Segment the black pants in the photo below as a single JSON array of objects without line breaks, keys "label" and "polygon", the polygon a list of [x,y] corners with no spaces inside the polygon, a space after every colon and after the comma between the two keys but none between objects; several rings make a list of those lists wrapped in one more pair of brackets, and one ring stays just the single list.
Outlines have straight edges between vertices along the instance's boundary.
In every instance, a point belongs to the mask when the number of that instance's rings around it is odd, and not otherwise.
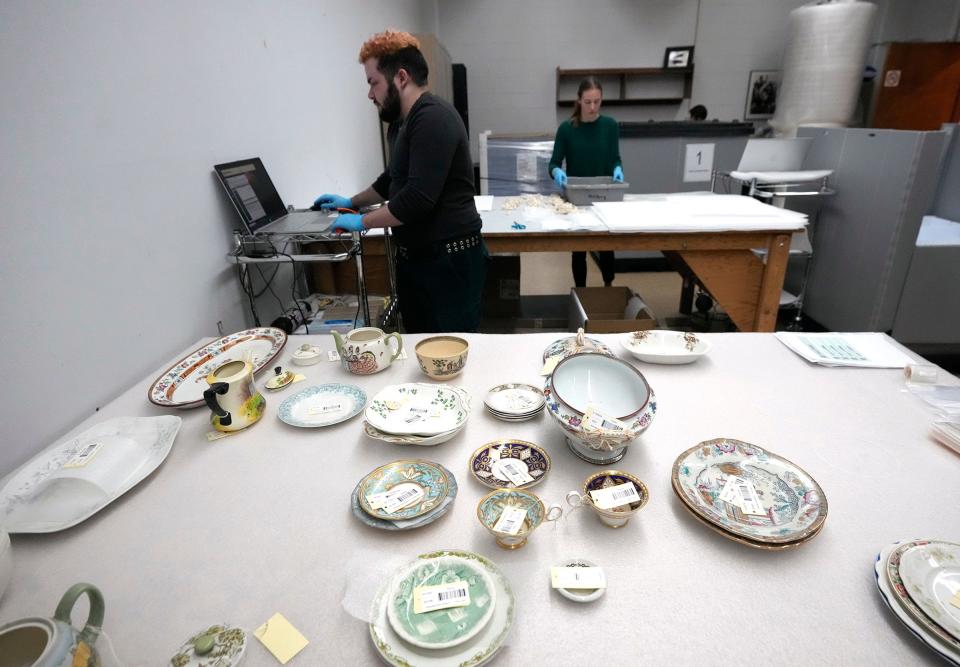
[{"label": "black pants", "polygon": [[[571,257],[571,266],[576,287],[582,287],[586,286],[587,267],[586,262],[586,251],[574,251]],[[605,285],[613,282],[615,275],[615,258],[614,251],[599,251],[599,265]]]},{"label": "black pants", "polygon": [[445,252],[434,257],[413,259],[398,256],[396,269],[399,306],[405,332],[410,333],[475,332],[479,329],[481,300],[490,255],[482,242],[472,248],[449,254]]}]

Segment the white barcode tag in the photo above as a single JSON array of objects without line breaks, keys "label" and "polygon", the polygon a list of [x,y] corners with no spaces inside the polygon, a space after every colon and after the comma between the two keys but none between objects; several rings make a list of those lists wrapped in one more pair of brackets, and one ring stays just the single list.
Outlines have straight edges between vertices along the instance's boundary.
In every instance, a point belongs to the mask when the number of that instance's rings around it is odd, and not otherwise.
[{"label": "white barcode tag", "polygon": [[104,444],[99,442],[94,442],[83,446],[81,450],[73,455],[67,462],[63,464],[62,468],[80,468],[86,466],[100,450]]},{"label": "white barcode tag", "polygon": [[375,509],[380,509],[387,513],[392,513],[415,503],[419,500],[424,497],[424,490],[416,484],[410,483],[401,483],[388,491],[367,496],[368,503]]},{"label": "white barcode tag", "polygon": [[522,526],[527,514],[525,509],[519,508],[507,508],[501,515],[493,527],[493,531],[513,535],[518,534]]},{"label": "white barcode tag", "polygon": [[426,408],[409,407],[407,410],[407,415],[404,421],[409,424],[426,419],[430,415],[430,410]]},{"label": "white barcode tag", "polygon": [[497,460],[493,465],[494,471],[498,470],[517,487],[535,480],[529,473],[526,464],[516,459],[510,458]]},{"label": "white barcode tag", "polygon": [[510,390],[504,394],[508,406],[512,409],[525,409],[535,405],[535,401],[531,399],[528,395],[517,390]]},{"label": "white barcode tag", "polygon": [[332,350],[327,352],[328,360],[332,362],[340,360],[340,355],[336,350]]},{"label": "white barcode tag", "polygon": [[719,496],[719,500],[740,506],[740,496],[737,490],[737,483],[741,478],[734,476],[728,476]]},{"label": "white barcode tag", "polygon": [[439,585],[416,587],[413,592],[414,606],[414,613],[419,614],[440,609],[466,606],[470,604],[469,589],[467,582],[457,580]]},{"label": "white barcode tag", "polygon": [[581,424],[581,429],[585,431],[623,432],[628,430],[628,426],[621,421],[613,417],[607,416],[596,410],[595,406],[588,405],[587,410],[584,414]]},{"label": "white barcode tag", "polygon": [[606,588],[605,574],[602,567],[598,567],[552,566],[551,571],[551,588],[578,589],[591,589]]},{"label": "white barcode tag", "polygon": [[639,502],[641,499],[633,482],[627,482],[620,484],[596,490],[590,491],[590,495],[594,505],[600,509],[610,509],[624,505],[628,505],[634,502]]},{"label": "white barcode tag", "polygon": [[766,515],[767,513],[763,506],[752,482],[748,480],[740,479],[737,485],[737,489],[741,501],[740,506],[744,513],[754,515]]}]

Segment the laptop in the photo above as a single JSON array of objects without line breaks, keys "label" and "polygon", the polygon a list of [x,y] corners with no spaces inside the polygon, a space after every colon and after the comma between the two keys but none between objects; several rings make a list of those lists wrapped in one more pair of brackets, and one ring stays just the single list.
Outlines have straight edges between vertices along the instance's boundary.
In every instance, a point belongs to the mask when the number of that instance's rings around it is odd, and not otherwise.
[{"label": "laptop", "polygon": [[741,172],[788,172],[801,170],[807,152],[813,140],[810,136],[800,138],[776,138],[748,139],[747,143],[736,171]]},{"label": "laptop", "polygon": [[213,166],[215,173],[225,189],[247,232],[252,235],[315,233],[324,232],[330,227],[332,220],[328,212],[313,211],[289,212],[271,180],[261,160],[257,157]]}]

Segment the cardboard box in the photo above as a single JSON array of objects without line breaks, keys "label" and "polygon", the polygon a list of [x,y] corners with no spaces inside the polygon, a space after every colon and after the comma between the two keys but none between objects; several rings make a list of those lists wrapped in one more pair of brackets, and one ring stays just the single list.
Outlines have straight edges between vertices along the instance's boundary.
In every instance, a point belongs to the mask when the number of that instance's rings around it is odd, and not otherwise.
[{"label": "cardboard box", "polygon": [[492,254],[490,258],[482,299],[481,313],[484,318],[515,318],[520,316],[520,254]]},{"label": "cardboard box", "polygon": [[616,333],[652,329],[657,328],[657,321],[655,317],[639,296],[626,287],[586,287],[571,289],[569,317],[570,330],[575,331],[581,326],[587,333]]}]

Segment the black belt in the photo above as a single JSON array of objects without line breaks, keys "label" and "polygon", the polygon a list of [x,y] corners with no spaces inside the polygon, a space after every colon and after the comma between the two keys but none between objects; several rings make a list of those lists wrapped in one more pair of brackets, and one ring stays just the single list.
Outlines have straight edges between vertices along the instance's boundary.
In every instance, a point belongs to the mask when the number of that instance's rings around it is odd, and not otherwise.
[{"label": "black belt", "polygon": [[397,245],[397,253],[399,257],[408,260],[424,260],[457,253],[479,246],[482,241],[482,236],[479,232],[464,236],[435,242],[413,248],[409,248],[401,245]]}]

